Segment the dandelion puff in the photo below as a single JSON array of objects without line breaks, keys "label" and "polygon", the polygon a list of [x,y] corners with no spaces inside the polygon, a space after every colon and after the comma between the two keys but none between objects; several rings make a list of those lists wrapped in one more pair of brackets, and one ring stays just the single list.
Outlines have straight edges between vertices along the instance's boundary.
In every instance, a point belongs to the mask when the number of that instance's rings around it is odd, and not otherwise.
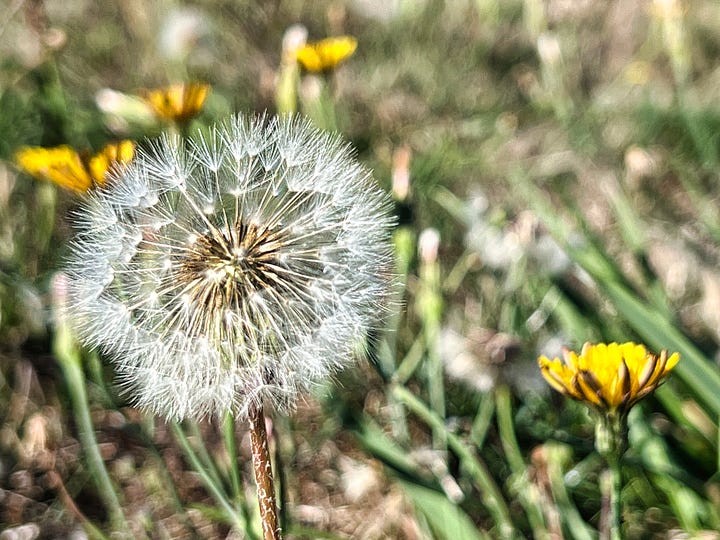
[{"label": "dandelion puff", "polygon": [[349,149],[339,138],[320,132],[303,119],[235,116],[186,148],[178,139],[164,137],[139,150],[135,159],[107,186],[91,193],[73,219],[77,232],[67,270],[69,299],[67,315],[83,342],[99,349],[114,362],[121,386],[136,405],[171,419],[199,419],[230,412],[240,419],[267,402],[283,413],[293,409],[299,396],[354,361],[360,340],[379,324],[389,297],[392,254],[389,239],[392,223],[388,197],[376,186],[369,172],[355,162]]},{"label": "dandelion puff", "polygon": [[274,143],[276,122],[276,118],[270,119],[264,114],[257,117],[249,117],[238,115],[233,117],[221,132],[225,144],[231,156],[237,160],[241,160],[247,157],[253,157],[263,153],[266,148],[271,147]]},{"label": "dandelion puff", "polygon": [[188,161],[180,136],[163,134],[160,138],[149,145],[147,151],[138,154],[139,166],[131,171],[137,173],[140,181],[144,181],[153,186],[159,191],[177,190],[183,192],[186,188],[186,183],[192,172],[194,162]]},{"label": "dandelion puff", "polygon": [[224,153],[219,147],[220,142],[218,139],[216,131],[214,130],[207,136],[199,135],[197,140],[191,140],[190,142],[193,158],[199,162],[213,173],[217,173],[220,169],[224,158]]}]

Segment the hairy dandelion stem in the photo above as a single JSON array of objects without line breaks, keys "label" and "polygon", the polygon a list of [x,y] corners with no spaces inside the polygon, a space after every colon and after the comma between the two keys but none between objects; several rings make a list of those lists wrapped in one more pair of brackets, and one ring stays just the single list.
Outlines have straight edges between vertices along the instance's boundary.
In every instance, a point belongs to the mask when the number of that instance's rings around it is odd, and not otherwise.
[{"label": "hairy dandelion stem", "polygon": [[621,480],[619,462],[615,465],[609,465],[607,469],[603,471],[600,477],[600,483],[602,495],[602,506],[599,531],[599,540],[622,540],[621,527],[621,509],[620,502]]},{"label": "hairy dandelion stem", "polygon": [[264,540],[280,540],[281,538],[274,487],[272,468],[269,451],[265,420],[262,405],[252,409],[249,413],[249,421],[251,440],[251,449],[257,488],[257,494],[260,511]]}]

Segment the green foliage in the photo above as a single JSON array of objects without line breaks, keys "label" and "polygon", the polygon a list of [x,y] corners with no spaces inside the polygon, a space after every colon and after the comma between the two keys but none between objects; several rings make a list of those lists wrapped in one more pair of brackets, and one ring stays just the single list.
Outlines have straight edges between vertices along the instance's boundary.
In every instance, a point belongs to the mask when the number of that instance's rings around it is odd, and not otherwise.
[{"label": "green foliage", "polygon": [[[595,538],[600,527],[602,461],[593,448],[593,420],[584,406],[549,391],[540,378],[535,358],[588,342],[640,340],[653,350],[679,351],[682,359],[663,388],[633,411],[629,419],[630,447],[622,464],[623,533],[629,538],[665,538],[673,528],[692,536],[720,528],[718,420],[720,413],[718,304],[720,296],[719,127],[714,62],[720,48],[718,6],[708,0],[685,4],[681,14],[664,17],[638,2],[604,5],[588,2],[559,7],[538,0],[396,1],[367,12],[369,2],[242,1],[196,1],[189,13],[201,21],[191,35],[176,34],[169,50],[164,37],[170,19],[184,12],[125,2],[106,12],[71,0],[63,10],[9,12],[0,38],[0,222],[0,408],[4,425],[0,446],[0,483],[25,501],[42,498],[34,514],[0,510],[0,529],[35,521],[62,538],[80,525],[92,536],[170,537],[178,530],[197,537],[225,537],[232,526],[245,538],[258,539],[259,517],[245,487],[251,483],[242,427],[228,419],[205,425],[163,426],[125,406],[96,356],[83,357],[63,329],[50,326],[50,283],[71,233],[63,219],[78,200],[18,172],[12,159],[19,146],[71,144],[81,150],[97,149],[109,140],[158,135],[166,126],[131,121],[115,122],[97,106],[97,91],[107,88],[130,95],[168,81],[202,79],[214,88],[203,113],[187,129],[200,130],[233,111],[273,111],[283,32],[294,22],[306,24],[312,39],[348,32],[360,41],[356,54],[336,72],[315,80],[303,73],[284,98],[323,127],[344,132],[384,187],[390,188],[395,150],[410,147],[410,192],[396,237],[399,262],[397,313],[387,319],[388,333],[369,339],[370,360],[319,389],[292,419],[276,419],[277,470],[289,538],[344,538],[363,533],[361,523],[378,521],[377,537],[478,538]],[[52,449],[63,488],[24,490],[18,478],[43,478],[51,472],[26,455],[32,416],[53,419]],[[440,233],[439,257],[430,265],[415,254],[419,234],[430,226]],[[353,497],[348,462],[367,465],[378,482]],[[82,458],[59,459],[82,443]]]}]

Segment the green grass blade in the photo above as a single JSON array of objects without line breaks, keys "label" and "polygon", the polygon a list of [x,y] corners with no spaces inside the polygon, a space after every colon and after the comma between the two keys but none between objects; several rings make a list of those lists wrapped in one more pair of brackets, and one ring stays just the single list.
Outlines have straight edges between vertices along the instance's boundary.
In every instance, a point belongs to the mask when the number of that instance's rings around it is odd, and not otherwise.
[{"label": "green grass blade", "polygon": [[407,481],[400,481],[403,490],[412,502],[416,510],[420,512],[426,519],[436,538],[443,540],[481,540],[490,539],[487,534],[478,530],[470,518],[458,506],[447,499],[445,495],[437,491],[423,487]]},{"label": "green grass blade", "polygon": [[503,538],[514,538],[516,534],[507,505],[499,489],[487,467],[459,437],[449,431],[442,419],[425,404],[404,387],[396,386],[393,389],[393,395],[430,427],[435,430],[443,430],[449,447],[459,458],[461,466],[475,483],[481,495],[483,502],[495,521]]}]

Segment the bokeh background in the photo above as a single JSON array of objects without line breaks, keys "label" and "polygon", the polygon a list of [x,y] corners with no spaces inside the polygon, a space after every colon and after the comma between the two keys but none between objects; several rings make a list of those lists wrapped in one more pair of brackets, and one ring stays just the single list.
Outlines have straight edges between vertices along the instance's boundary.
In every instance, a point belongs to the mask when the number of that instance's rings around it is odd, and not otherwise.
[{"label": "bokeh background", "polygon": [[[341,132],[397,202],[398,310],[368,355],[304,401],[291,417],[274,416],[272,441],[281,487],[283,517],[288,538],[578,538],[595,538],[603,502],[597,482],[602,465],[593,447],[593,421],[585,407],[549,391],[536,368],[539,354],[559,355],[563,345],[578,350],[585,341],[641,341],[654,350],[680,351],[683,357],[670,381],[630,414],[630,448],[624,464],[623,519],[627,538],[720,538],[720,485],[718,452],[720,308],[718,169],[720,158],[720,6],[712,0],[318,0],[227,0],[170,1],[2,0],[0,23],[0,527],[0,539],[118,537],[88,469],[66,379],[54,353],[50,287],[72,234],[67,220],[79,196],[20,173],[12,156],[21,145],[61,145],[94,152],[111,140],[156,137],[163,129],[134,98],[145,89],[183,81],[205,81],[213,88],[202,112],[188,127],[189,134],[233,112],[276,112],[284,36],[293,25],[303,25],[310,40],[345,34],[358,39],[357,52],[330,73],[297,75],[297,109],[323,128]],[[113,384],[112,368],[90,352],[83,352],[82,365],[97,445],[115,486],[132,538],[259,538],[246,433],[237,425],[238,459],[246,481],[236,503],[247,527],[231,527],[168,426],[135,410]],[[192,444],[222,471],[231,466],[218,423],[185,426]]]}]

